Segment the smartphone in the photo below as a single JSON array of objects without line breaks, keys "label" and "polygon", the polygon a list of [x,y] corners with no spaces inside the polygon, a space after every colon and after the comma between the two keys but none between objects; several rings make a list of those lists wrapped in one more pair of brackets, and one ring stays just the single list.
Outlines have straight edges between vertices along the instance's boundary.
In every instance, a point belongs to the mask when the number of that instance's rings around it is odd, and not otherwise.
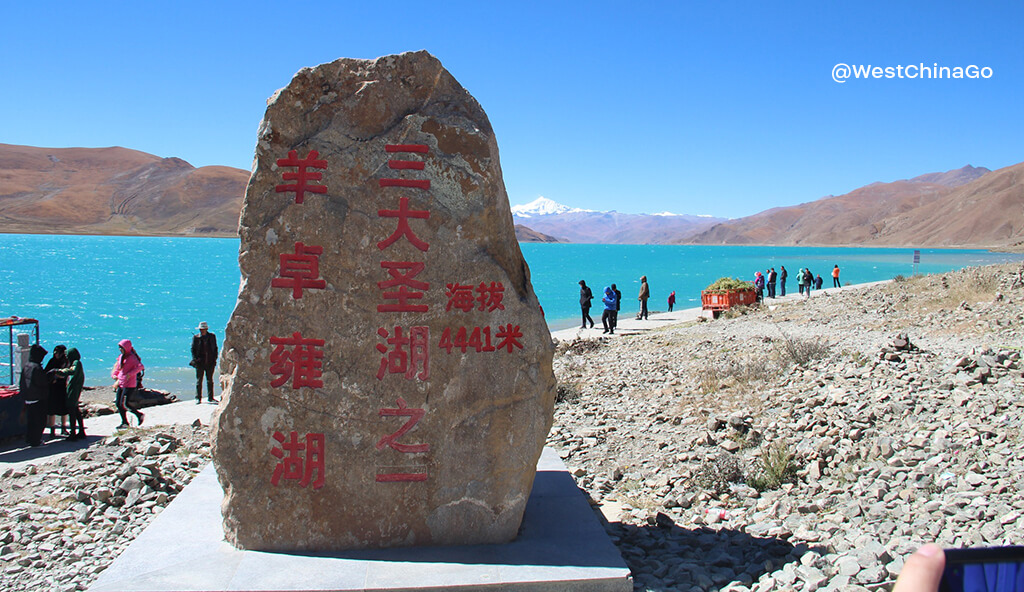
[{"label": "smartphone", "polygon": [[958,549],[945,549],[946,565],[939,588],[939,592],[1024,592],[1024,546],[1007,546],[1001,547]]}]

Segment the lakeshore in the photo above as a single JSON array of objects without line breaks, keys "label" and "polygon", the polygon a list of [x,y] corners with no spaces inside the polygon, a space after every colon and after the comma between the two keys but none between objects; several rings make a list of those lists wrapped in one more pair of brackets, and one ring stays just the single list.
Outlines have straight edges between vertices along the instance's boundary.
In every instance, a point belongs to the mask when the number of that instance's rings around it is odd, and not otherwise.
[{"label": "lakeshore", "polygon": [[[199,321],[206,321],[220,341],[236,302],[240,278],[237,239],[204,239],[0,234],[0,280],[6,288],[0,294],[0,315],[39,318],[41,344],[49,350],[59,343],[79,349],[86,372],[86,385],[104,387],[121,339],[130,338],[146,366],[147,387],[188,395],[194,384],[194,370],[188,366],[190,342]],[[700,305],[700,290],[722,276],[752,279],[754,271],[784,265],[793,273],[802,266],[822,273],[839,264],[844,285],[886,280],[915,272],[912,249],[887,249],[636,245],[522,244],[521,248],[530,268],[531,279],[551,330],[579,327],[578,280],[585,279],[594,289],[598,320],[602,287],[616,282],[624,297],[622,319],[636,314],[640,275],[647,275],[652,295],[649,305],[652,310],[665,310],[668,293],[676,290],[679,309]],[[1021,256],[970,250],[922,249],[919,273],[937,273],[972,266],[1020,260]],[[442,287],[436,294],[433,306],[446,306]],[[123,255],[140,264],[127,266],[120,264]],[[790,277],[788,288],[795,292],[795,277]]]},{"label": "lakeshore", "polygon": [[[1019,544],[1024,536],[1024,456],[1019,447],[1024,419],[1020,352],[1024,344],[1024,266],[1005,264],[883,283],[814,291],[810,300],[790,296],[710,321],[698,321],[694,309],[652,314],[647,322],[624,317],[615,336],[602,336],[599,329],[554,331],[559,398],[549,440],[607,522],[607,528],[634,574],[636,590],[877,590],[890,588],[904,557],[924,542],[937,541],[945,546]],[[180,394],[186,401],[147,410],[146,427],[91,440],[76,450],[7,464],[1,453],[0,568],[7,590],[70,590],[84,588],[208,460],[206,421],[186,414],[212,411]],[[176,425],[159,426],[161,413],[183,414]],[[76,443],[55,441],[41,448],[55,451]],[[98,419],[89,418],[86,431],[99,433]]]}]

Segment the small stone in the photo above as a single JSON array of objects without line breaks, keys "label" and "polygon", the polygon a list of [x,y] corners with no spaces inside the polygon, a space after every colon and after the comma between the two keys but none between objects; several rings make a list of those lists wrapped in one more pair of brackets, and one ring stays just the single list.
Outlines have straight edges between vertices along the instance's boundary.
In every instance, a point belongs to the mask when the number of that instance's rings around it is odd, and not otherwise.
[{"label": "small stone", "polygon": [[861,571],[861,567],[859,561],[854,557],[845,556],[840,558],[837,564],[838,572],[842,575],[852,577],[856,575]]}]

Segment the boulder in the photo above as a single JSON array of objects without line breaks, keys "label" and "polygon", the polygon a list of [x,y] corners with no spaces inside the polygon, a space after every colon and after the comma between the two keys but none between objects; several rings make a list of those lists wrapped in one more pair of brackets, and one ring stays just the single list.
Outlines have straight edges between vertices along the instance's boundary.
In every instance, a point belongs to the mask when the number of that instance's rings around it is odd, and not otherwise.
[{"label": "boulder", "polygon": [[398,546],[503,543],[516,537],[552,416],[555,396],[552,341],[517,242],[491,124],[477,101],[427,52],[415,52],[369,60],[342,59],[298,72],[289,85],[271,98],[258,135],[255,163],[239,221],[241,283],[237,304],[225,332],[220,368],[224,397],[214,419],[213,456],[225,497],[222,509],[227,541],[245,549],[318,551]]}]

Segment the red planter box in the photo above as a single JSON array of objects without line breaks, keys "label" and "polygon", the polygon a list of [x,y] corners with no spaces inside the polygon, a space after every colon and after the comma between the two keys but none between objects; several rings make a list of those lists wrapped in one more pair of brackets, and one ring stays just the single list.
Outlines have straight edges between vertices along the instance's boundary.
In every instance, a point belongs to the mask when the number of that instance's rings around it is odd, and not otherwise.
[{"label": "red planter box", "polygon": [[756,303],[756,292],[752,289],[750,290],[706,291],[701,292],[702,309],[716,312],[720,312],[736,306],[749,305]]}]

